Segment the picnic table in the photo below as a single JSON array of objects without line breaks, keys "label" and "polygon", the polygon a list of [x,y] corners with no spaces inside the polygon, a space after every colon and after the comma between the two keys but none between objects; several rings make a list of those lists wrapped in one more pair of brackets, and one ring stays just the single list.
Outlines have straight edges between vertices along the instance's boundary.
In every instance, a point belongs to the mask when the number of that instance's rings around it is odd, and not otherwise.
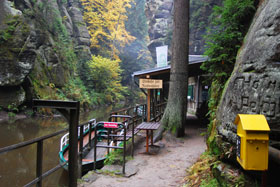
[{"label": "picnic table", "polygon": [[159,122],[142,122],[141,124],[136,127],[136,129],[141,130],[146,130],[146,153],[150,152],[149,151],[149,130],[151,133],[151,146],[153,146],[153,130],[157,130],[159,128],[160,124]]}]

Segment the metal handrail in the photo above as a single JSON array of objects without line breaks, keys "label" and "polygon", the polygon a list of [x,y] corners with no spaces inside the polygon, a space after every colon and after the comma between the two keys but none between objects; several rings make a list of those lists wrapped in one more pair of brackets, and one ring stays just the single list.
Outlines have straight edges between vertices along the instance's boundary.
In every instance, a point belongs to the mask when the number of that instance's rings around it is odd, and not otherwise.
[{"label": "metal handrail", "polygon": [[[109,143],[110,139],[115,135],[111,134],[111,131],[113,127],[105,127],[104,125],[104,128],[106,128],[109,130],[107,134],[107,135],[103,136],[107,138],[107,145],[97,145],[97,128],[98,124],[107,123],[103,121],[97,123],[94,128],[95,128],[95,136],[96,138],[94,140],[94,170],[96,170],[97,151],[97,147],[107,148],[107,155],[108,155],[110,151],[108,150],[113,149],[123,149],[123,169],[122,171],[124,175],[125,173],[125,162],[126,154],[125,156],[126,148],[126,136],[128,124],[128,122],[123,123],[119,122],[116,122],[120,128],[121,125],[123,130],[124,130],[124,134],[122,135],[120,135],[124,138],[123,141],[123,147],[119,146],[113,146],[112,143],[113,142]],[[129,116],[125,116],[129,119],[128,120],[132,117]]]},{"label": "metal handrail", "polygon": [[0,154],[2,154],[6,152],[7,152],[20,148],[30,145],[34,143],[36,143],[40,141],[42,141],[46,139],[48,139],[61,134],[68,131],[68,128],[66,128],[64,129],[59,131],[48,135],[37,138],[35,138],[31,140],[26,141],[16,144],[12,144],[14,145],[7,146],[3,148],[0,148]]},{"label": "metal handrail", "polygon": [[43,185],[42,184],[42,179],[46,177],[52,173],[56,171],[65,165],[67,163],[60,165],[58,165],[55,167],[42,174],[42,170],[43,156],[43,141],[45,140],[53,137],[59,135],[68,131],[68,128],[56,132],[42,137],[41,137],[26,141],[16,144],[12,145],[2,148],[0,148],[0,154],[1,154],[17,149],[37,143],[37,157],[36,178],[24,186],[26,187],[31,186],[37,183],[37,184],[40,183],[39,186]]}]

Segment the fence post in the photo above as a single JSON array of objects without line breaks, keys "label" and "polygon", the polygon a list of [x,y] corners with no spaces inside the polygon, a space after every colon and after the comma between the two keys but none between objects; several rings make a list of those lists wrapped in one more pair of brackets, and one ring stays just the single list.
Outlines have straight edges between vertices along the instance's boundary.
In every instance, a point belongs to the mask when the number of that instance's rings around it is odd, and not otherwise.
[{"label": "fence post", "polygon": [[37,158],[36,173],[36,177],[40,179],[39,180],[36,185],[37,187],[41,187],[42,185],[42,179],[43,163],[43,140],[41,140],[37,142]]},{"label": "fence post", "polygon": [[79,137],[80,135],[79,144],[79,152],[78,156],[79,160],[78,165],[78,178],[81,178],[82,176],[82,167],[83,151],[83,139],[84,125],[82,125],[78,128],[80,128],[80,132]]},{"label": "fence post", "polygon": [[89,125],[89,143],[88,143],[90,150],[92,146],[91,140],[92,128],[92,123],[90,120]]},{"label": "fence post", "polygon": [[94,140],[94,170],[96,170],[96,162],[97,158],[96,160],[97,154],[96,156],[97,146],[97,124],[95,124],[95,128],[94,132],[95,130],[94,135],[95,133]]},{"label": "fence post", "polygon": [[71,187],[75,187],[77,186],[78,172],[78,132],[79,112],[80,104],[78,101],[78,104],[77,109],[70,109],[69,132],[69,186]]},{"label": "fence post", "polygon": [[[134,134],[134,128],[135,130],[134,124],[135,126],[134,120],[134,116],[132,119],[133,120],[132,123],[132,144],[131,155],[133,158],[134,154],[134,140],[135,142],[134,137],[135,139]],[[129,123],[131,119],[129,118],[128,121]]]},{"label": "fence post", "polygon": [[124,123],[124,134],[123,149],[123,174],[125,174],[125,161],[126,147],[126,135],[127,131],[126,127],[126,123]]}]

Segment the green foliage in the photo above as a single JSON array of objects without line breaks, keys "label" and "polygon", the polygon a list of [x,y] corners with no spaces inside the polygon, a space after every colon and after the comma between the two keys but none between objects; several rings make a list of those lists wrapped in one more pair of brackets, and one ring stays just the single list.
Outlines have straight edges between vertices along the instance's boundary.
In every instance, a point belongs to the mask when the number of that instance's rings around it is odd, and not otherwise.
[{"label": "green foliage", "polygon": [[16,114],[12,112],[8,112],[8,116],[9,118],[13,118],[17,115]]},{"label": "green foliage", "polygon": [[127,11],[131,6],[132,0],[101,0],[97,1],[89,0],[80,0],[83,6],[84,10],[84,20],[87,22],[89,33],[91,36],[91,46],[94,51],[101,55],[106,57],[110,57],[114,59],[119,59],[118,55],[120,51],[125,45],[129,43],[135,39],[125,28],[125,22],[128,18],[127,15]]},{"label": "green foliage", "polygon": [[87,85],[89,89],[95,90],[93,91],[101,94],[105,97],[101,98],[107,103],[116,103],[123,99],[124,99],[124,95],[127,91],[126,87],[123,87],[120,82],[120,75],[121,71],[118,60],[112,60],[98,56],[92,56],[92,60],[88,62],[88,65],[90,69],[90,71],[88,75],[92,81],[91,84]]},{"label": "green foliage", "polygon": [[185,182],[186,183],[182,186],[195,186],[214,187],[219,186],[218,182],[214,177],[212,173],[211,167],[215,167],[219,161],[217,161],[217,159],[212,153],[208,152],[204,152],[196,162],[189,168],[187,172],[187,176],[184,178]]},{"label": "green foliage", "polygon": [[215,6],[213,10],[214,10],[210,18],[211,20],[211,24],[207,31],[207,35],[204,36],[206,41],[206,51],[205,53],[210,59],[202,64],[201,69],[207,72],[211,75],[208,79],[209,84],[211,81],[210,98],[208,103],[210,122],[208,129],[208,134],[213,133],[209,136],[213,138],[208,140],[208,146],[214,154],[219,154],[220,152],[216,144],[215,137],[213,130],[215,130],[213,126],[213,121],[216,117],[216,112],[223,90],[225,89],[226,83],[232,72],[236,59],[237,53],[242,44],[243,39],[247,31],[251,21],[256,9],[254,0],[223,0],[223,6]]},{"label": "green foliage", "polygon": [[208,33],[205,37],[206,41],[206,50],[205,54],[211,59],[209,61],[202,63],[204,64],[200,67],[204,70],[208,72],[212,75],[211,79],[215,79],[219,81],[223,85],[230,75],[233,69],[236,58],[237,52],[241,45],[244,37],[247,31],[251,19],[254,14],[255,10],[254,4],[254,0],[224,0],[223,6],[215,6],[214,11],[211,16],[212,20],[210,28],[208,29]]},{"label": "green foliage", "polygon": [[202,180],[201,185],[200,183],[200,187],[220,187],[220,186],[216,178],[210,178],[209,176],[209,178]]},{"label": "green foliage", "polygon": [[[123,150],[121,149],[117,149],[115,150],[110,152],[105,161],[104,162],[105,165],[122,164],[123,162]],[[134,159],[130,156],[126,156],[126,161]],[[131,145],[131,142],[130,143]]]},{"label": "green foliage", "polygon": [[21,20],[19,16],[7,16],[4,21],[7,26],[8,27],[4,27],[4,29],[0,30],[0,44],[4,43],[8,41],[13,38],[13,35],[15,31],[17,26],[20,24]]},{"label": "green foliage", "polygon": [[19,112],[19,110],[16,106],[16,103],[11,103],[13,104],[9,104],[7,108],[8,108],[9,111],[14,112]]},{"label": "green foliage", "polygon": [[69,79],[68,83],[61,89],[57,90],[57,96],[61,99],[79,100],[82,106],[84,105],[88,105],[95,104],[90,94],[87,90],[83,83],[80,79],[79,77],[77,77]]},{"label": "green foliage", "polygon": [[121,163],[122,161],[123,150],[121,149],[117,149],[113,151],[109,153],[109,154],[104,162],[105,165],[111,165],[117,163]]}]

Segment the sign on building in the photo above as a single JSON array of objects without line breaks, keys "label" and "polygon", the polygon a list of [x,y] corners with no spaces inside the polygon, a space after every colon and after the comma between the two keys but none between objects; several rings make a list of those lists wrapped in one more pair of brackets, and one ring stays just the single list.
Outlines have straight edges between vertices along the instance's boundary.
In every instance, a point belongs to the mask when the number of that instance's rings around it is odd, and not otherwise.
[{"label": "sign on building", "polygon": [[140,88],[153,89],[162,89],[163,82],[162,80],[152,79],[140,79],[139,82],[139,86]]},{"label": "sign on building", "polygon": [[162,67],[167,66],[167,61],[168,51],[168,47],[166,44],[165,46],[157,47],[156,48],[157,65],[157,67]]}]

